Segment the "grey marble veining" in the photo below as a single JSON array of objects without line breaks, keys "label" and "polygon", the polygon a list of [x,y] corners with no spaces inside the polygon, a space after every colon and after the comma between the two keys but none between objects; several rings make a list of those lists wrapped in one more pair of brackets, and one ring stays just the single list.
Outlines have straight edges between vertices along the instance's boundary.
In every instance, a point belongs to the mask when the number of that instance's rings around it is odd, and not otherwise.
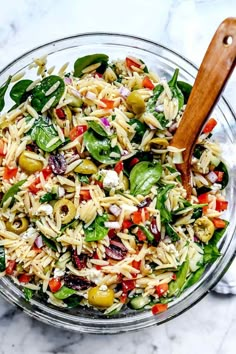
[{"label": "grey marble veining", "polygon": [[[180,53],[194,62],[198,65],[216,28],[225,17],[236,15],[236,0],[145,0],[120,0],[116,2],[105,0],[98,1],[94,0],[49,0],[45,1],[31,0],[0,0],[0,69],[24,52],[49,41],[74,34],[93,31],[107,31],[132,34],[148,38],[161,43]],[[132,333],[102,336],[73,333],[45,325],[28,317],[20,310],[0,298],[0,354],[55,354],[69,353],[102,354],[118,353],[137,354],[155,354],[159,353],[172,354],[234,354],[236,350],[236,296],[221,296],[213,293],[209,295],[194,307],[179,317],[159,327],[154,327]],[[236,79],[234,74],[225,92],[227,98],[236,111]]]}]

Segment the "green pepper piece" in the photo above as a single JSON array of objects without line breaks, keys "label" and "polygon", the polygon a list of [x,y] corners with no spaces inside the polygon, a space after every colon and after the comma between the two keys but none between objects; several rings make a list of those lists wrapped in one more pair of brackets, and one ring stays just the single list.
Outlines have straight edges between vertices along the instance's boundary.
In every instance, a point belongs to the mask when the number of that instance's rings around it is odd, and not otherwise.
[{"label": "green pepper piece", "polygon": [[29,300],[33,297],[34,291],[31,289],[24,287],[23,290],[24,296],[26,301],[31,301]]},{"label": "green pepper piece", "polygon": [[53,294],[56,299],[62,300],[66,299],[72,295],[76,293],[76,291],[65,286],[62,286],[58,291]]},{"label": "green pepper piece", "polygon": [[[121,154],[119,149],[116,145],[113,149],[111,146],[111,142],[109,138],[102,138],[98,135],[90,128],[89,130],[84,133],[83,140],[85,145],[87,149],[94,159],[102,163],[109,164],[114,164],[120,160]],[[118,157],[111,157],[110,154],[112,153],[116,153]]]},{"label": "green pepper piece", "polygon": [[26,100],[31,93],[26,91],[29,86],[33,81],[31,80],[22,80],[18,82],[12,87],[12,88],[9,94],[11,98],[16,104],[17,106],[19,105]]},{"label": "green pepper piece", "polygon": [[82,71],[87,67],[93,64],[101,62],[101,66],[96,70],[101,73],[103,73],[104,72],[107,66],[107,61],[108,63],[109,58],[107,55],[103,54],[91,54],[93,55],[88,55],[77,59],[74,64],[74,75],[75,77],[79,77],[83,75]]},{"label": "green pepper piece", "polygon": [[3,205],[9,198],[13,198],[10,204],[11,207],[13,204],[15,199],[15,195],[19,192],[20,188],[27,180],[25,179],[20,181],[15,184],[4,194],[0,204],[0,207],[3,207]]},{"label": "green pepper piece", "polygon": [[0,91],[0,112],[1,112],[5,105],[5,101],[4,97],[9,85],[11,81],[12,76],[9,76],[7,80],[4,85],[1,86]]},{"label": "green pepper piece", "polygon": [[199,281],[199,280],[202,276],[205,270],[205,266],[202,266],[198,269],[188,277],[184,285],[182,290],[185,290],[193,285]]},{"label": "green pepper piece", "polygon": [[[46,104],[51,98],[55,97],[54,101],[50,107],[51,108],[55,107],[58,103],[64,92],[65,88],[65,84],[62,78],[58,76],[54,75],[52,75],[43,79],[32,91],[32,97],[31,104],[34,109],[38,112],[41,112],[43,108]],[[55,91],[54,91],[50,94],[46,96],[46,94],[53,85],[57,83],[58,81],[59,85]]]},{"label": "green pepper piece", "polygon": [[0,272],[1,272],[5,271],[6,267],[5,258],[5,250],[3,246],[0,246]]},{"label": "green pepper piece", "polygon": [[88,228],[84,229],[85,235],[85,241],[88,242],[98,241],[103,239],[108,233],[108,231],[109,229],[104,226],[104,222],[108,220],[108,216],[106,214],[102,216],[97,216],[95,220]]},{"label": "green pepper piece", "polygon": [[189,259],[186,259],[186,260],[180,267],[176,275],[176,280],[171,281],[169,285],[168,296],[178,295],[179,292],[182,288],[184,284],[185,283],[189,268]]},{"label": "green pepper piece", "polygon": [[150,193],[152,186],[155,185],[160,178],[162,173],[162,168],[160,164],[161,163],[155,162],[157,163],[152,163],[148,161],[144,161],[137,163],[132,169],[130,175],[130,193],[135,196],[139,194],[144,195],[144,196]]}]

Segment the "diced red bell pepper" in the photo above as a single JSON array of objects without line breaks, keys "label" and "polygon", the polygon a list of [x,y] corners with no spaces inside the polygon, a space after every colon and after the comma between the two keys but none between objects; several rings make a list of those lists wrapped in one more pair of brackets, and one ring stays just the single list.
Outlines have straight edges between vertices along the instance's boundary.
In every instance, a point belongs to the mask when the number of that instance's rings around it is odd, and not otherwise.
[{"label": "diced red bell pepper", "polygon": [[149,88],[147,89],[153,90],[155,86],[154,85],[148,76],[145,76],[142,82],[142,84],[144,88]]},{"label": "diced red bell pepper", "polygon": [[140,270],[141,262],[142,261],[135,261],[135,259],[132,263],[132,267],[138,270]]},{"label": "diced red bell pepper", "polygon": [[226,201],[216,200],[216,210],[220,212],[223,211],[227,210],[228,206],[228,202]]},{"label": "diced red bell pepper", "polygon": [[42,251],[42,249],[37,247],[35,244],[32,246],[32,250],[36,252],[37,253],[41,253]]},{"label": "diced red bell pepper", "polygon": [[81,190],[80,192],[80,196],[82,200],[87,201],[91,199],[91,196],[89,190]]},{"label": "diced red bell pepper", "polygon": [[34,182],[29,185],[29,191],[34,194],[37,194],[41,189],[41,187],[37,187],[37,186],[40,182],[40,178],[38,176],[34,181]]},{"label": "diced red bell pepper", "polygon": [[146,236],[142,230],[140,228],[137,232],[137,237],[139,241],[145,241],[146,240]]},{"label": "diced red bell pepper", "polygon": [[98,180],[94,180],[94,184],[100,186],[98,187],[103,188],[103,182]]},{"label": "diced red bell pepper", "polygon": [[131,67],[133,66],[139,68],[140,68],[141,64],[138,64],[135,60],[134,62],[131,58],[127,57],[126,58],[126,64],[129,69],[133,69]]},{"label": "diced red bell pepper", "polygon": [[6,166],[4,169],[3,178],[3,179],[7,180],[11,180],[10,179],[15,177],[17,173],[18,169],[19,168],[12,168],[12,169]]},{"label": "diced red bell pepper", "polygon": [[122,224],[122,229],[129,229],[133,224],[134,223],[129,220],[124,220]]},{"label": "diced red bell pepper", "polygon": [[85,125],[78,125],[80,126],[76,126],[70,131],[69,136],[71,140],[72,141],[73,141],[78,137],[84,133],[86,130],[87,132],[87,126]]},{"label": "diced red bell pepper", "polygon": [[14,260],[10,260],[8,263],[7,267],[6,268],[6,274],[8,275],[12,275],[16,265],[16,261]]},{"label": "diced red bell pepper", "polygon": [[156,288],[156,292],[158,295],[160,297],[167,293],[168,289],[168,283],[165,283],[161,284],[155,287]]},{"label": "diced red bell pepper", "polygon": [[56,108],[56,113],[58,117],[59,118],[63,119],[63,118],[67,117],[66,116],[62,108],[58,108],[57,110]]},{"label": "diced red bell pepper", "polygon": [[126,293],[134,289],[136,285],[136,284],[135,280],[123,280],[122,283],[122,289],[124,293]]},{"label": "diced red bell pepper", "polygon": [[129,166],[131,168],[139,162],[139,159],[135,157],[136,158],[134,158],[130,161]]},{"label": "diced red bell pepper", "polygon": [[[205,194],[202,194],[198,196],[198,200],[200,204],[208,204],[209,200],[208,199],[208,193],[203,193]],[[208,206],[204,206],[203,209],[203,213],[206,213],[208,208]]]},{"label": "diced red bell pepper", "polygon": [[219,218],[213,218],[212,221],[214,224],[215,228],[225,228],[226,224],[227,223],[223,220]]},{"label": "diced red bell pepper", "polygon": [[175,273],[172,275],[172,279],[175,280],[176,280],[177,277]]},{"label": "diced red bell pepper", "polygon": [[124,304],[125,303],[126,303],[128,296],[128,294],[126,293],[122,293],[121,297],[120,298],[120,302]]},{"label": "diced red bell pepper", "polygon": [[24,283],[28,283],[30,281],[31,277],[30,275],[26,274],[20,274],[18,278],[19,282]]},{"label": "diced red bell pepper", "polygon": [[203,129],[203,133],[210,133],[214,128],[217,124],[217,122],[214,118],[210,118]]},{"label": "diced red bell pepper", "polygon": [[100,102],[103,102],[106,106],[107,107],[102,107],[100,108],[109,109],[113,109],[114,107],[114,102],[113,100],[109,100],[109,99],[104,98],[100,100],[102,101]]},{"label": "diced red bell pepper", "polygon": [[224,176],[224,172],[222,171],[214,171],[214,172],[217,176],[218,177],[216,181],[217,182],[222,182]]},{"label": "diced red bell pepper", "polygon": [[[97,270],[101,270],[102,268],[102,266],[100,265],[95,265],[95,267]],[[94,259],[99,259],[97,252],[95,252],[93,256]]]},{"label": "diced red bell pepper", "polygon": [[52,278],[49,282],[49,287],[51,292],[54,293],[56,292],[61,288],[62,284],[61,280],[58,278]]},{"label": "diced red bell pepper", "polygon": [[43,175],[45,180],[52,174],[52,170],[50,166],[45,167],[42,171],[41,171]]},{"label": "diced red bell pepper", "polygon": [[114,168],[114,169],[117,174],[120,174],[121,170],[122,172],[124,168],[124,165],[122,161],[118,161],[120,162],[117,162]]},{"label": "diced red bell pepper", "polygon": [[114,238],[116,235],[116,230],[114,229],[110,229],[108,232],[108,237],[110,238]]},{"label": "diced red bell pepper", "polygon": [[97,77],[102,78],[103,76],[103,74],[96,72],[95,71],[95,76],[99,76]]},{"label": "diced red bell pepper", "polygon": [[143,221],[142,218],[142,210],[144,210],[144,221],[148,220],[150,215],[146,208],[143,208],[133,213],[132,216],[131,216],[134,223],[135,224],[139,224]]},{"label": "diced red bell pepper", "polygon": [[168,307],[168,304],[156,304],[152,307],[152,311],[153,315],[155,315],[162,312],[166,311]]},{"label": "diced red bell pepper", "polygon": [[5,145],[3,140],[1,138],[0,141],[0,156],[3,157],[7,154],[4,153],[4,149]]}]

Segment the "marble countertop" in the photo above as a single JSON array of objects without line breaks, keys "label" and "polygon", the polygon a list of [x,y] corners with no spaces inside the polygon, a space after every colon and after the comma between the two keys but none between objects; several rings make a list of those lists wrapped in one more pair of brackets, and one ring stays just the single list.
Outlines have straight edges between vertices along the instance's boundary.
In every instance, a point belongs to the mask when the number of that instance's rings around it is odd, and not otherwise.
[{"label": "marble countertop", "polygon": [[[1,49],[0,62],[0,69],[26,51],[46,42],[73,34],[94,31],[126,33],[141,36],[161,43],[180,53],[194,62],[198,65],[216,28],[223,19],[236,13],[236,0],[146,0],[120,0],[116,2],[105,0],[89,0],[85,1],[77,0],[49,0],[45,1],[31,0],[14,0],[8,1],[0,0],[0,45]],[[132,333],[102,336],[72,333],[54,328],[41,323],[28,317],[20,310],[0,298],[0,354],[36,354],[40,353],[49,354],[75,353],[98,354],[118,353],[137,354],[155,354],[163,352],[167,354],[206,354],[235,354],[236,310],[236,296],[222,295],[211,293],[191,309],[179,317],[163,325]],[[224,92],[236,112],[236,74],[234,74]]]}]

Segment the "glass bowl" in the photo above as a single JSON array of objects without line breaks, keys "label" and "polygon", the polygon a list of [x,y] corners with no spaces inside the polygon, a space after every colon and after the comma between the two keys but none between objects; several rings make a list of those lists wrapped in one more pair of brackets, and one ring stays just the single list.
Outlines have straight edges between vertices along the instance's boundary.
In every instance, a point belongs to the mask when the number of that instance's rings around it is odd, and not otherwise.
[{"label": "glass bowl", "polygon": [[[236,126],[235,115],[226,100],[221,97],[213,113],[219,122],[214,132],[214,137],[220,142],[223,153],[223,157],[229,169],[230,179],[226,192],[229,203],[229,208],[225,217],[230,223],[226,234],[221,242],[220,247],[222,255],[218,261],[208,268],[200,281],[182,294],[179,298],[169,304],[168,310],[153,317],[151,311],[137,312],[129,310],[112,317],[105,316],[97,311],[83,308],[68,310],[57,308],[52,305],[40,302],[36,299],[26,302],[20,289],[5,277],[0,279],[0,292],[5,299],[19,306],[27,314],[48,324],[67,329],[89,333],[115,333],[135,330],[163,323],[179,315],[195,304],[206,295],[225,273],[234,258],[236,247],[235,229],[236,225],[235,211],[236,211],[234,197],[236,193]],[[48,54],[48,67],[55,65],[58,70],[65,62],[70,62],[69,71],[77,58],[91,53],[106,53],[111,59],[124,58],[129,54],[143,60],[151,70],[156,71],[160,77],[165,76],[170,77],[177,66],[180,70],[180,79],[193,83],[197,73],[197,68],[185,58],[171,50],[154,42],[132,36],[116,34],[96,33],[88,33],[58,40],[39,47],[25,54],[7,66],[0,74],[0,86],[4,83],[10,74],[15,74],[23,70],[27,72],[26,77],[34,80],[36,76],[35,70],[29,70],[28,66],[34,58]]]}]

